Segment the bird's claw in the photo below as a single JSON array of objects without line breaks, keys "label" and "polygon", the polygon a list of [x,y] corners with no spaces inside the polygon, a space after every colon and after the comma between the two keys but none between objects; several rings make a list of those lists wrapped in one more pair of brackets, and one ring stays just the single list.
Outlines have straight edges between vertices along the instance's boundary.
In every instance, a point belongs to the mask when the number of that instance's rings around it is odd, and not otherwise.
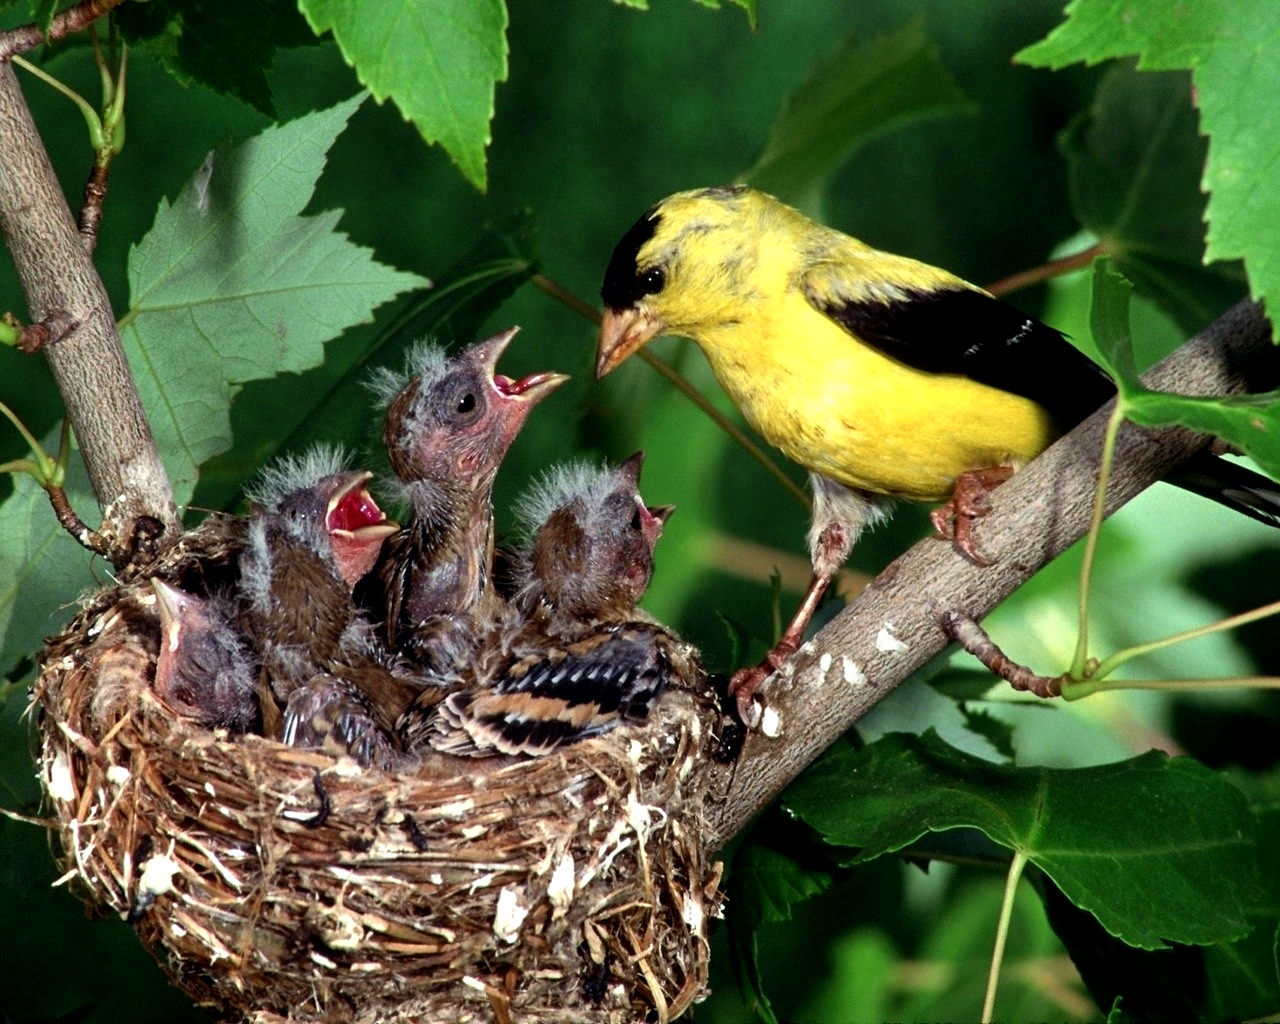
[{"label": "bird's claw", "polygon": [[774,672],[778,671],[799,646],[796,642],[785,635],[765,656],[758,665],[738,670],[730,679],[728,686],[728,695],[734,700],[740,721],[749,728],[756,728],[763,713],[762,705],[754,699],[756,691]]},{"label": "bird's claw", "polygon": [[951,500],[931,513],[930,518],[940,538],[952,541],[955,550],[977,567],[989,567],[992,561],[978,551],[973,532],[975,522],[990,513],[989,492],[1012,475],[1013,469],[1005,465],[963,473],[956,479]]}]

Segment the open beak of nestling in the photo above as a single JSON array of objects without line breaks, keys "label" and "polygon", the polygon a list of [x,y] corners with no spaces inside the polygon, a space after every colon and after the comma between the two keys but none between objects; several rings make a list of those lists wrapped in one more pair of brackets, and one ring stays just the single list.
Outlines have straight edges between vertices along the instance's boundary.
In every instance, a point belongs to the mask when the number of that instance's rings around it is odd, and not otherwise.
[{"label": "open beak of nestling", "polygon": [[344,581],[351,586],[372,569],[377,560],[383,542],[399,529],[398,524],[387,519],[365,487],[374,475],[367,470],[345,474],[338,488],[327,502],[325,523],[334,556]]},{"label": "open beak of nestling", "polygon": [[652,338],[664,331],[667,326],[657,316],[638,307],[617,310],[606,307],[603,314],[599,337],[596,364],[596,375],[599,379],[612,370]]},{"label": "open beak of nestling", "polygon": [[181,613],[183,608],[193,600],[177,588],[155,576],[151,581],[151,586],[156,598],[156,607],[161,626],[162,647],[171,652],[175,651],[179,644],[181,625]]},{"label": "open beak of nestling", "polygon": [[492,385],[500,400],[515,400],[529,407],[540,401],[569,379],[568,375],[552,372],[540,372],[516,380],[496,372],[496,362],[520,328],[513,327],[479,344],[476,353],[490,377]]}]

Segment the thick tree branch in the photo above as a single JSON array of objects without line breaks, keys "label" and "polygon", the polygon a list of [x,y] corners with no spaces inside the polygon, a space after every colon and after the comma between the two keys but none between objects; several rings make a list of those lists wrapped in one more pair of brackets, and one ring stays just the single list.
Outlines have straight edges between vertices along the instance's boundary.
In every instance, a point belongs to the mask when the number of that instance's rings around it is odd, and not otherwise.
[{"label": "thick tree branch", "polygon": [[25,53],[49,41],[54,41],[84,29],[100,17],[119,5],[124,0],[85,0],[53,18],[46,36],[36,24],[30,24],[0,33],[0,61],[6,61],[16,54]]},{"label": "thick tree branch", "polygon": [[[722,801],[709,810],[710,845],[716,849],[736,833],[824,749],[902,681],[949,645],[940,610],[953,609],[977,621],[1048,561],[1084,534],[1088,526],[1109,406],[1083,423],[991,495],[992,512],[979,527],[980,542],[995,561],[989,568],[976,568],[943,543],[926,539],[895,561],[790,661],[785,678],[774,677],[762,693],[779,717],[780,736],[772,740],[753,732],[736,767],[723,770]],[[1267,322],[1258,306],[1242,302],[1146,375],[1146,384],[1164,391],[1204,395],[1274,388],[1277,362]],[[1119,435],[1107,501],[1108,514],[1165,475],[1174,465],[1210,443],[1210,438],[1181,429],[1147,430],[1126,424]]]},{"label": "thick tree branch", "polygon": [[124,355],[109,300],[52,169],[10,63],[0,63],[0,231],[9,249],[29,305],[30,321],[39,322],[56,310],[80,324],[78,329],[46,351],[87,466],[93,487],[106,516],[103,531],[121,546],[130,545],[139,519],[156,520],[168,532],[179,527],[172,493]]}]

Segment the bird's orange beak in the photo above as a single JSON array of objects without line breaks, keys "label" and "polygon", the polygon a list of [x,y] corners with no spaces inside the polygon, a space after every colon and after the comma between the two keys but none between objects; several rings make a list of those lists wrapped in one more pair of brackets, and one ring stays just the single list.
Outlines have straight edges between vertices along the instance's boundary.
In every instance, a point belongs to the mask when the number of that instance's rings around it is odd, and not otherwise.
[{"label": "bird's orange beak", "polygon": [[601,322],[596,365],[596,376],[600,379],[665,328],[665,324],[654,315],[634,307],[622,310],[606,308]]}]

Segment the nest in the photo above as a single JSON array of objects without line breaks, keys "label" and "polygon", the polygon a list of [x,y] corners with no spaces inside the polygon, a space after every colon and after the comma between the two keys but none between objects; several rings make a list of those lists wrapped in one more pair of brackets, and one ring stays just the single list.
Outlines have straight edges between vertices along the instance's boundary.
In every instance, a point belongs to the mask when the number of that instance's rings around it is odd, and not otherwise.
[{"label": "nest", "polygon": [[500,764],[488,771],[461,759],[456,777],[391,774],[258,736],[227,737],[174,714],[150,689],[159,632],[147,581],[156,574],[185,586],[223,574],[232,536],[225,520],[195,531],[142,573],[87,600],[77,618],[45,647],[35,694],[41,740],[41,768],[60,831],[60,861],[88,899],[129,920],[176,985],[220,1016],[268,1021],[624,1021],[673,1019],[706,992],[708,918],[718,912],[718,866],[709,867],[702,848],[703,752],[719,721],[711,702],[689,692],[664,693],[649,720],[543,758]]}]

